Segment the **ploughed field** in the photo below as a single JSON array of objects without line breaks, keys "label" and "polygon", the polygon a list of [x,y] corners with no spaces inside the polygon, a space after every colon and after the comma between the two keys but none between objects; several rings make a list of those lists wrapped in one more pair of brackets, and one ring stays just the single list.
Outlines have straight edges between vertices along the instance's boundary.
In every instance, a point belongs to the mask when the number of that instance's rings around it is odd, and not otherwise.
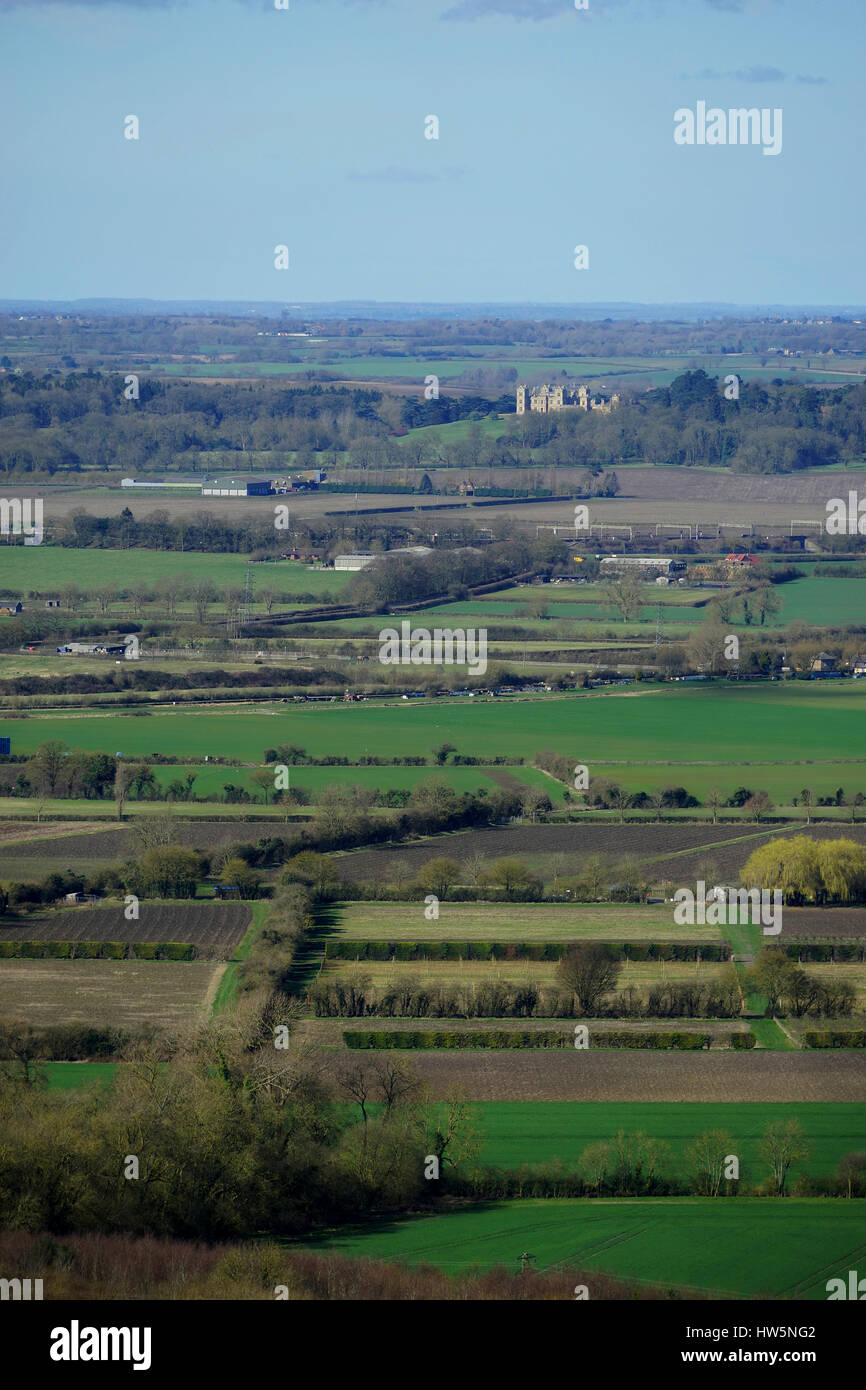
[{"label": "ploughed field", "polygon": [[[866,1067],[862,1053],[838,1051],[730,1051],[723,1048],[697,1052],[667,1052],[599,1050],[416,1051],[399,1053],[426,1086],[432,1099],[447,1099],[455,1090],[468,1101],[528,1101],[705,1102],[709,1097],[723,1102],[866,1102]],[[351,1053],[352,1068],[361,1067],[373,1084],[376,1064],[385,1056],[393,1059],[396,1054],[358,1051]],[[323,1074],[337,1078],[346,1071],[345,1051],[321,1052]],[[702,1031],[716,1031],[721,1025],[711,1021]],[[424,1028],[438,1021],[419,1020]],[[668,1023],[681,1031],[679,1019]],[[390,1019],[382,1027],[392,1028]]]},{"label": "ploughed field", "polygon": [[[0,844],[0,877],[22,881],[42,879],[47,873],[67,868],[88,873],[137,857],[143,852],[134,828],[127,824],[88,830],[82,827],[71,833],[47,835],[37,842],[6,840]],[[178,820],[174,828],[174,839],[177,844],[209,855],[226,846],[256,840],[272,834],[293,834],[292,828],[284,825],[273,827],[265,823],[186,821]]]},{"label": "ploughed field", "polygon": [[142,899],[139,905],[139,920],[127,921],[122,906],[81,907],[49,913],[36,913],[0,922],[0,941],[53,941],[176,942],[195,945],[198,955],[230,956],[252,922],[252,911],[249,904],[239,902],[226,904],[166,903]]},{"label": "ploughed field", "polygon": [[479,854],[486,858],[519,857],[550,882],[555,871],[564,878],[580,873],[582,861],[595,854],[614,862],[626,858],[649,863],[659,880],[671,877],[684,886],[705,875],[701,869],[728,876],[725,882],[738,882],[739,871],[754,850],[777,835],[805,833],[817,839],[845,837],[866,845],[866,825],[816,825],[778,828],[772,831],[746,823],[723,825],[678,823],[658,824],[609,824],[591,823],[495,826],[430,837],[422,842],[378,847],[344,853],[335,860],[344,881],[387,880],[389,861],[399,861],[415,872],[431,858],[445,856],[460,861]]}]

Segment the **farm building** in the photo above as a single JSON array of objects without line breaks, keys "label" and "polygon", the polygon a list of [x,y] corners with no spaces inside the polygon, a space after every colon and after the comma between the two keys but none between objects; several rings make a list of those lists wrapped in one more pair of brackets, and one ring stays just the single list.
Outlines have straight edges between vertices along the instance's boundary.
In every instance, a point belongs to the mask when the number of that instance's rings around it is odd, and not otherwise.
[{"label": "farm building", "polygon": [[48,599],[44,601],[44,607],[47,609],[53,609],[62,607],[60,599]]},{"label": "farm building", "polygon": [[356,571],[366,568],[377,560],[397,556],[422,556],[432,553],[430,547],[420,546],[404,547],[377,554],[367,553],[352,555],[340,555],[334,558],[334,570],[343,570]]},{"label": "farm building", "polygon": [[855,678],[859,678],[866,677],[866,653],[855,656],[853,664],[853,673]]},{"label": "farm building", "polygon": [[601,560],[601,567],[607,571],[630,570],[658,571],[669,575],[684,571],[686,567],[685,562],[668,557],[618,555],[606,557]]},{"label": "farm building", "polygon": [[78,891],[67,893],[64,900],[71,905],[93,905],[101,900],[100,895]]},{"label": "farm building", "polygon": [[112,656],[133,659],[140,655],[139,640],[136,635],[131,635],[114,642],[107,641],[92,643],[70,642],[56,648],[57,654],[68,655],[101,656]]},{"label": "farm building", "polygon": [[203,482],[201,490],[203,496],[222,496],[231,497],[264,496],[273,495],[273,487],[270,479],[256,478],[241,480],[215,480]]},{"label": "farm building", "polygon": [[0,605],[0,615],[7,616],[12,616],[22,612],[22,605],[19,601],[13,604],[9,603]]}]

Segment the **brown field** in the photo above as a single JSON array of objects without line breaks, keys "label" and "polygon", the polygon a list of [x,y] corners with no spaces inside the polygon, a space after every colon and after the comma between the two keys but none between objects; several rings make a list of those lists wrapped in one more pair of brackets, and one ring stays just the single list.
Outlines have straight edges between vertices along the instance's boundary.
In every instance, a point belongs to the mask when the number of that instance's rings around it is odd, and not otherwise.
[{"label": "brown field", "polygon": [[[134,826],[98,825],[89,830],[78,825],[74,834],[57,834],[55,826],[50,827],[55,833],[46,835],[37,846],[17,841],[0,842],[0,877],[8,880],[39,881],[52,871],[68,869],[87,874],[135,858],[142,852]],[[225,846],[258,839],[271,832],[263,822],[249,825],[239,818],[237,822],[177,821],[174,834],[175,843],[208,855]]]},{"label": "brown field", "polygon": [[[740,824],[715,826],[705,823],[633,824],[572,823],[566,824],[496,826],[432,837],[419,844],[379,847],[345,853],[336,860],[343,879],[351,881],[387,876],[389,861],[400,859],[414,872],[430,859],[442,855],[461,861],[478,853],[490,860],[513,856],[529,861],[548,878],[552,878],[553,866],[547,862],[550,855],[564,856],[558,872],[564,877],[578,873],[582,859],[593,854],[608,857],[613,862],[624,859],[653,859],[653,869],[660,878],[674,873],[688,882],[689,867],[695,858],[715,861],[724,855],[728,842],[741,842],[729,845],[729,857],[741,864],[770,835],[758,827]],[[836,827],[811,827],[828,831],[832,835],[840,834]],[[860,827],[860,838],[866,841],[866,827]]]},{"label": "brown field", "polygon": [[[736,498],[731,498],[731,474],[722,469],[648,468],[628,466],[619,473],[621,492],[616,499],[593,499],[593,520],[620,523],[694,523],[698,518],[704,527],[721,521],[786,527],[792,517],[819,520],[826,516],[827,482],[816,472],[780,477],[737,477]],[[48,516],[61,517],[81,508],[100,516],[118,515],[130,500],[119,488],[78,488],[52,483],[19,490],[19,496],[43,496]],[[235,515],[272,514],[272,502],[267,498],[204,499],[196,494],[181,497],[176,495],[140,496],[136,512],[144,516],[156,508],[168,510],[173,517],[193,516],[204,510]],[[300,519],[333,512],[392,507],[405,503],[413,505],[422,500],[388,494],[367,494],[356,504],[352,493],[329,495],[323,492],[294,495],[291,510]],[[503,502],[491,506],[465,508],[471,517],[487,514],[525,519],[530,526],[546,521],[573,522],[573,501],[553,498],[527,507]],[[863,479],[856,471],[832,474],[842,496],[847,486],[858,488]],[[425,518],[439,522],[448,512],[424,512]],[[433,499],[423,498],[425,506]]]},{"label": "brown field", "polygon": [[80,961],[6,960],[0,962],[0,1015],[11,1020],[25,1021],[37,1029],[48,1025],[83,1024],[134,1029],[153,1027],[174,1032],[205,1019],[207,1002],[226,966],[209,962]]},{"label": "brown field", "polygon": [[[114,859],[133,856],[140,851],[139,840],[134,827],[127,825],[106,826],[100,823],[89,829],[78,824],[73,834],[57,834],[57,825],[37,827],[49,831],[40,845],[40,858],[47,856],[72,863],[77,855],[92,858],[104,857]],[[181,845],[206,851],[237,842],[247,833],[247,837],[268,834],[268,825],[258,822],[250,833],[244,831],[245,822],[179,821],[174,826],[175,842]],[[0,844],[0,860],[20,857],[19,836],[15,841]]]},{"label": "brown field", "polygon": [[829,937],[866,938],[866,908],[784,908],[781,941],[791,938],[816,938]]},{"label": "brown field", "polygon": [[239,902],[225,904],[165,903],[142,900],[139,921],[127,921],[121,906],[80,907],[56,912],[34,914],[0,922],[0,940],[116,941],[121,942],[180,942],[194,944],[201,955],[230,956],[252,921],[252,911],[248,904]]},{"label": "brown field", "polygon": [[[0,845],[6,841],[21,843],[38,840],[52,839],[69,834],[85,834],[88,830],[78,822],[71,821],[63,822],[31,822],[0,821]],[[95,833],[103,827],[94,824],[90,833]]]},{"label": "brown field", "polygon": [[[767,1050],[739,1053],[723,1050],[686,1054],[631,1051],[589,1051],[538,1051],[413,1052],[400,1054],[427,1086],[431,1099],[444,1099],[456,1092],[468,1101],[523,1100],[654,1102],[713,1101],[741,1103],[809,1101],[866,1102],[866,1067],[862,1056],[837,1052],[775,1052]],[[347,1053],[320,1053],[323,1073],[337,1075],[345,1070]],[[394,1058],[394,1053],[352,1052],[352,1063],[368,1067],[383,1057]]]}]

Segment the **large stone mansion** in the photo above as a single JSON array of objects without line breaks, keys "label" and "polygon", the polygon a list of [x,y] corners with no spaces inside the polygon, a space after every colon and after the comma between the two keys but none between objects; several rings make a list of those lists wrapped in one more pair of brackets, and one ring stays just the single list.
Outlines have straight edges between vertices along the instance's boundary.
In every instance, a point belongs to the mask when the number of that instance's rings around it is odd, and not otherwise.
[{"label": "large stone mansion", "polygon": [[516,398],[516,411],[518,415],[526,413],[528,399],[530,411],[544,413],[575,409],[586,410],[596,410],[607,413],[618,406],[620,397],[616,392],[608,396],[601,394],[593,396],[584,384],[575,388],[559,385],[553,387],[546,385],[532,388],[522,385],[517,387]]}]

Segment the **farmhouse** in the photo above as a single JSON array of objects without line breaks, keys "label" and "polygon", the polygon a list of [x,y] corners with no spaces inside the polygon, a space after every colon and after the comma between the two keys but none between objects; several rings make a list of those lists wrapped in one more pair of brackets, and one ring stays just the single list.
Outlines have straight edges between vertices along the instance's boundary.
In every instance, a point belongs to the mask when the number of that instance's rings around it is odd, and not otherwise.
[{"label": "farmhouse", "polygon": [[855,656],[853,664],[853,673],[855,678],[859,678],[866,677],[866,653]]},{"label": "farmhouse", "polygon": [[820,652],[812,661],[810,665],[810,672],[817,674],[837,673],[837,659],[833,656],[825,652]]}]

